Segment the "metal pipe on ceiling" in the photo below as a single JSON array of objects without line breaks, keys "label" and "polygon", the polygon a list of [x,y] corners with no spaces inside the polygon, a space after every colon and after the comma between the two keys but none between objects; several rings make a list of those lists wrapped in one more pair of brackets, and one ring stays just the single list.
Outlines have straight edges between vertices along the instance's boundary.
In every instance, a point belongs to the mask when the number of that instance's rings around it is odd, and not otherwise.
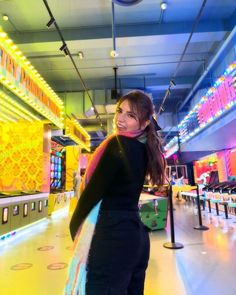
[{"label": "metal pipe on ceiling", "polygon": [[[62,45],[60,49],[62,51],[64,51],[65,55],[68,55],[78,75],[79,79],[81,83],[85,93],[87,93],[88,97],[89,97],[90,101],[95,113],[96,117],[100,123],[101,128],[104,128],[103,125],[102,121],[97,110],[89,92],[88,88],[87,88],[83,79],[78,68],[70,51],[68,48],[64,38],[60,29],[55,19],[47,2],[47,0],[43,0],[44,3],[51,18],[51,20],[54,20],[50,23],[54,25],[61,39],[62,43]],[[49,24],[48,22],[47,26]]]},{"label": "metal pipe on ceiling", "polygon": [[113,49],[116,53],[116,38],[115,23],[115,11],[114,4],[112,1],[112,33],[113,45]]}]

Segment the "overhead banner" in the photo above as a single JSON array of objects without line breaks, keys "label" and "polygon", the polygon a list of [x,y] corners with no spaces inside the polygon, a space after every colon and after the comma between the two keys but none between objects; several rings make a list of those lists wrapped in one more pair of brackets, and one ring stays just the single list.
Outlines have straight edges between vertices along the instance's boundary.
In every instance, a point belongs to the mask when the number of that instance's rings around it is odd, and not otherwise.
[{"label": "overhead banner", "polygon": [[65,126],[65,135],[69,137],[74,141],[82,148],[87,149],[85,150],[90,151],[90,136],[86,131],[76,120],[72,120],[66,119]]}]

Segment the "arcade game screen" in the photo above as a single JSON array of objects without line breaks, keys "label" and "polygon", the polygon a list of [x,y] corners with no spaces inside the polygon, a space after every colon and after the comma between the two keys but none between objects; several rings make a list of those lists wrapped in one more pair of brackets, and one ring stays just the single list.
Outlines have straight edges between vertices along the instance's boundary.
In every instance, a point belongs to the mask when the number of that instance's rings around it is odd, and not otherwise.
[{"label": "arcade game screen", "polygon": [[62,153],[54,150],[52,150],[51,155],[50,166],[51,171],[50,180],[50,188],[53,189],[62,189],[63,187],[62,173],[63,165],[63,157]]}]

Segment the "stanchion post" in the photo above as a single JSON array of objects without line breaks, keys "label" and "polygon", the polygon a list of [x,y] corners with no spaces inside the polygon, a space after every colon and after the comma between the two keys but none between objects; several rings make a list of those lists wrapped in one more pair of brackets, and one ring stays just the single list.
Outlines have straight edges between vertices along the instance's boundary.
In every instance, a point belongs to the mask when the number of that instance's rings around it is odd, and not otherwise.
[{"label": "stanchion post", "polygon": [[198,212],[199,226],[195,226],[194,229],[199,230],[207,230],[210,228],[202,224],[202,218],[201,211],[200,202],[199,191],[199,187],[197,183],[196,194],[197,192],[197,204]]},{"label": "stanchion post", "polygon": [[184,247],[183,244],[176,242],[175,243],[175,238],[174,221],[173,207],[172,190],[172,185],[170,185],[168,199],[169,197],[169,210],[170,222],[171,238],[171,242],[167,242],[163,244],[164,247],[170,249],[180,249]]}]

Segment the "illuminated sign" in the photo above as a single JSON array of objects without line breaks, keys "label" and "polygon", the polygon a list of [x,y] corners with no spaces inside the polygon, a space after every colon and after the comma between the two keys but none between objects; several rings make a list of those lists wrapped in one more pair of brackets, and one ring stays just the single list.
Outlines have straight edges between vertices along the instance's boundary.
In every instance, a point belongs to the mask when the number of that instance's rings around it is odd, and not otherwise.
[{"label": "illuminated sign", "polygon": [[21,51],[13,44],[12,40],[8,38],[7,34],[0,29],[0,82],[12,92],[39,113],[61,128],[63,127],[64,106],[62,101],[40,75],[37,71],[23,55]]},{"label": "illuminated sign", "polygon": [[199,125],[206,123],[211,122],[211,118],[213,118],[222,114],[224,109],[228,110],[230,106],[234,104],[236,94],[235,89],[233,85],[233,77],[231,76],[227,76],[217,88],[213,87],[211,89],[211,93],[208,98],[209,99],[206,98],[205,102],[201,105],[198,111],[198,119]]},{"label": "illuminated sign", "polygon": [[209,88],[206,94],[201,98],[199,102],[189,113],[181,122],[178,126],[180,135],[181,142],[185,142],[214,121],[234,106],[235,106],[236,102],[236,61],[228,67],[223,75],[214,83],[213,87]]},{"label": "illuminated sign", "polygon": [[65,128],[65,135],[69,137],[74,141],[80,146],[88,151],[90,151],[90,136],[82,126],[74,119],[75,120],[70,120],[66,119]]},{"label": "illuminated sign", "polygon": [[178,137],[179,136],[176,136],[170,140],[171,141],[167,143],[164,147],[165,152],[164,154],[165,158],[167,158],[174,154],[175,153],[179,150]]}]

